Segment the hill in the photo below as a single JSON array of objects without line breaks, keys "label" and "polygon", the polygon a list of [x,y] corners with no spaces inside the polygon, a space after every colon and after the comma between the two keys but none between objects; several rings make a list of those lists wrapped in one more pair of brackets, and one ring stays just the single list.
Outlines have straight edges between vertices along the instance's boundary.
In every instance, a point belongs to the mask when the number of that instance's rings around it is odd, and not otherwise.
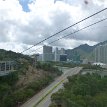
[{"label": "hill", "polygon": [[92,58],[92,53],[94,49],[98,46],[102,45],[107,44],[107,41],[103,41],[105,42],[101,42],[93,46],[89,46],[88,44],[83,44],[73,49],[67,49],[65,53],[67,54],[67,58],[69,59],[73,59],[74,57],[78,57],[79,55],[80,59],[88,58],[86,57]]},{"label": "hill", "polygon": [[29,57],[29,56],[18,53],[17,53],[10,51],[2,50],[1,48],[0,53],[0,60],[2,61],[7,60],[5,61],[11,60],[16,62],[17,68],[16,66],[16,71],[12,72],[11,71],[8,75],[2,76],[0,76],[0,107],[20,107],[18,106],[24,103],[24,102],[30,98],[35,94],[37,93],[42,89],[48,85],[58,76],[62,74],[62,73],[57,67],[53,67],[53,65],[48,63],[37,63],[35,64],[32,58]]},{"label": "hill", "polygon": [[31,60],[32,60],[28,55],[24,55],[20,53],[12,52],[14,51],[9,51],[2,49],[0,49],[0,61],[2,61],[7,60],[5,61],[10,60],[16,60],[14,61],[21,59],[19,58],[23,59],[23,58],[30,61]]},{"label": "hill", "polygon": [[102,42],[101,42],[93,46],[96,47],[102,45],[107,44],[107,40]]},{"label": "hill", "polygon": [[80,46],[75,48],[71,50],[70,49],[66,50],[66,53],[68,57],[68,59],[73,59],[74,56],[80,56],[81,60],[82,59],[88,56],[90,52],[91,53],[93,51],[94,47],[92,46],[86,45],[88,44],[82,44],[84,45],[80,45]]}]

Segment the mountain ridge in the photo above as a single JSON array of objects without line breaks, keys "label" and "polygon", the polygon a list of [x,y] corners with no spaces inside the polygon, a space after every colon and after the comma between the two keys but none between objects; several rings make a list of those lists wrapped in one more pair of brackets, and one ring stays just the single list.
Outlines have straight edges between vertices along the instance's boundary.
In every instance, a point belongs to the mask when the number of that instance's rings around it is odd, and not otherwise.
[{"label": "mountain ridge", "polygon": [[89,56],[93,51],[96,47],[102,45],[107,44],[107,40],[102,42],[101,42],[95,45],[91,46],[87,44],[83,44],[79,46],[74,48],[75,49],[68,49],[64,52],[67,54],[67,58],[72,60],[73,58],[76,54],[80,56],[80,59],[88,58],[86,57]]}]

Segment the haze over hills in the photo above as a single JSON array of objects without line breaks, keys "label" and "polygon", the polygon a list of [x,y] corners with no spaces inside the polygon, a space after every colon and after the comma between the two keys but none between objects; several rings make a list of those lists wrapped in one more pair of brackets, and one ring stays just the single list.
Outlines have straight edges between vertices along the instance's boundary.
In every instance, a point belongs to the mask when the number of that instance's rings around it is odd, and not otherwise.
[{"label": "haze over hills", "polygon": [[93,46],[89,46],[88,44],[84,44],[82,45],[81,45],[71,50],[71,49],[66,50],[66,53],[68,57],[68,59],[71,59],[75,56],[73,55],[78,55],[82,58],[86,57],[89,53],[93,51]]},{"label": "haze over hills", "polygon": [[90,56],[91,53],[92,55],[93,50],[98,46],[103,45],[107,43],[107,40],[103,42],[101,42],[93,46],[89,46],[88,44],[83,44],[73,49],[70,49],[66,50],[66,53],[68,57],[68,59],[72,59],[75,55],[79,55],[81,59],[82,59],[86,58]]},{"label": "haze over hills", "polygon": [[[73,49],[68,49],[64,52],[67,54],[67,58],[70,59],[72,59],[75,55],[80,56],[81,59],[87,58],[89,55],[90,57],[90,55],[97,46],[103,45],[107,43],[107,40],[103,42],[101,42],[93,46],[89,46],[88,44],[83,44]],[[15,60],[21,58],[28,59],[26,60],[31,60],[31,58],[27,55],[25,55],[11,51],[3,50],[5,49],[0,49],[0,58],[1,62],[3,60]]]},{"label": "haze over hills", "polygon": [[102,45],[107,44],[107,40],[104,41],[99,43],[95,45],[94,46],[94,47]]}]

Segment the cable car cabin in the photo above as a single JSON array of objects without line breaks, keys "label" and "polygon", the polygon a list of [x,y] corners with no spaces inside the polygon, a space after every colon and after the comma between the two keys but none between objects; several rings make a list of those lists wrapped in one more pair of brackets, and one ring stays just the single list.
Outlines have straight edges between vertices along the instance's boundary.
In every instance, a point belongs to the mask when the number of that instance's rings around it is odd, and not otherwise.
[{"label": "cable car cabin", "polygon": [[8,75],[9,73],[15,71],[15,62],[13,61],[0,61],[0,76]]}]

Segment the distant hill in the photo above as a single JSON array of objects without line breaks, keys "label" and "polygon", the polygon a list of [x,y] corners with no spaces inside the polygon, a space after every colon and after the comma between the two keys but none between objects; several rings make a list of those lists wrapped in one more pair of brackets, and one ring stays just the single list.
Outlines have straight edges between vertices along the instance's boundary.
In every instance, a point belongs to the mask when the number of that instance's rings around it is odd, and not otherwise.
[{"label": "distant hill", "polygon": [[[67,54],[67,58],[69,59],[73,59],[75,56],[78,60],[80,56],[81,59],[89,57],[91,58],[93,50],[95,49],[95,47],[102,45],[107,44],[107,40],[103,42],[101,42],[93,46],[89,46],[88,44],[83,44],[73,49],[68,49],[64,52]],[[33,60],[27,55],[25,55],[11,51],[7,51],[3,49],[0,49],[0,61],[4,60],[2,61],[7,60],[14,60],[25,59],[31,61]]]},{"label": "distant hill", "polygon": [[89,57],[93,56],[92,55],[93,50],[98,46],[102,45],[107,44],[107,40],[103,42],[101,42],[93,46],[89,46],[88,44],[83,44],[73,49],[68,49],[64,52],[67,54],[67,58],[69,59],[73,59],[74,56],[78,56],[76,57],[80,56],[81,59]]},{"label": "distant hill", "polygon": [[31,59],[28,55],[24,55],[20,53],[12,52],[14,51],[9,51],[2,49],[0,49],[0,61],[2,61],[7,60],[5,61],[12,60],[16,60],[14,61],[21,59],[25,59],[30,61]]},{"label": "distant hill", "polygon": [[72,59],[75,55],[79,55],[81,59],[82,58],[85,58],[88,54],[92,52],[94,48],[93,46],[89,46],[88,44],[82,44],[84,45],[80,45],[80,46],[75,48],[71,50],[71,49],[66,50],[66,53],[68,57],[68,59]]},{"label": "distant hill", "polygon": [[107,40],[103,42],[101,42],[93,46],[94,47],[102,45],[107,44]]},{"label": "distant hill", "polygon": [[84,45],[80,45],[80,46],[73,49],[73,51],[77,50],[81,50],[87,52],[88,53],[92,51],[93,51],[94,47],[92,46],[87,45],[89,44],[82,44]]}]

